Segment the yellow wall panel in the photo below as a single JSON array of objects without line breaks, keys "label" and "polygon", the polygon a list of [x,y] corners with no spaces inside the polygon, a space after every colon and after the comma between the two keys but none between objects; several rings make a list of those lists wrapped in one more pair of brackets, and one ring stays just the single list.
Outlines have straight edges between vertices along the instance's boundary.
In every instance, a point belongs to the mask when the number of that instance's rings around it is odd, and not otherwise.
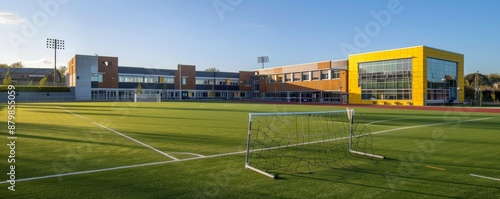
[{"label": "yellow wall panel", "polygon": [[[369,53],[359,54],[349,56],[349,90],[349,103],[356,104],[370,104],[393,105],[406,105],[411,104],[417,106],[421,106],[425,105],[426,98],[427,78],[426,61],[428,57],[430,57],[457,62],[458,64],[458,87],[463,88],[464,86],[463,77],[464,73],[463,64],[464,59],[463,55],[450,52],[422,46],[415,47],[405,48]],[[412,71],[413,75],[412,80],[412,100],[361,100],[361,89],[358,85],[358,64],[364,62],[369,62],[398,59],[403,59],[406,58],[412,58]],[[462,103],[464,99],[463,89],[462,88],[459,93],[459,102]]]}]

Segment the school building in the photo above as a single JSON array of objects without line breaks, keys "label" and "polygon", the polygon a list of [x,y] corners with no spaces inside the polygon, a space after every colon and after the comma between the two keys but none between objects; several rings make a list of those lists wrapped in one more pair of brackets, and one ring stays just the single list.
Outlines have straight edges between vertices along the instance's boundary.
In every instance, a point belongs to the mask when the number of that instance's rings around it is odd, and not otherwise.
[{"label": "school building", "polygon": [[464,71],[464,56],[460,54],[423,46],[412,47],[350,55],[347,60],[332,60],[262,69],[251,71],[227,72],[214,72],[198,71],[195,65],[188,65],[180,64],[174,69],[165,69],[123,66],[119,65],[117,57],[85,55],[76,55],[68,62],[69,76],[69,85],[74,91],[76,100],[117,100],[126,101],[132,99],[139,87],[143,94],[160,94],[162,100],[203,99],[256,100],[291,102],[341,103],[387,105],[410,105],[419,106],[448,103],[462,103],[464,99],[463,81]]}]

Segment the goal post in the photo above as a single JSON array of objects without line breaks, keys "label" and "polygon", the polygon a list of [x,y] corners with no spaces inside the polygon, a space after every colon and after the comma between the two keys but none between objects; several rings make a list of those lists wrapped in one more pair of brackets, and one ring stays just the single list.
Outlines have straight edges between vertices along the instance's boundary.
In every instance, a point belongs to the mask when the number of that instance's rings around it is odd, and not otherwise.
[{"label": "goal post", "polygon": [[245,168],[252,170],[272,178],[278,178],[271,172],[277,172],[293,170],[296,172],[310,172],[310,167],[319,166],[334,168],[352,167],[353,154],[367,156],[373,158],[383,158],[385,157],[373,154],[371,132],[364,126],[360,128],[355,122],[354,115],[354,110],[349,110],[314,112],[295,112],[273,113],[250,113],[249,118],[247,144]]},{"label": "goal post", "polygon": [[139,94],[135,93],[134,96],[134,102],[161,102],[161,94],[153,93],[155,94]]},{"label": "goal post", "polygon": [[[376,158],[385,159],[385,157],[383,156],[373,154],[364,152],[357,151],[353,149],[353,137],[354,139],[356,135],[354,133],[354,111],[353,109],[349,110],[347,107],[346,111],[349,122],[349,152],[352,153],[364,156],[372,157]],[[360,136],[367,136],[365,135],[357,135]]]}]

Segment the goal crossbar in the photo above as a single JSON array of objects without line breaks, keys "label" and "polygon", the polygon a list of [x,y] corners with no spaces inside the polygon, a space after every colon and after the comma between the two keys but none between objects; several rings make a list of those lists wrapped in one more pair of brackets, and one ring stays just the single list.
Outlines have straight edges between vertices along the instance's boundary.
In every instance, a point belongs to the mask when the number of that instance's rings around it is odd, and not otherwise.
[{"label": "goal crossbar", "polygon": [[139,94],[135,93],[134,96],[134,102],[161,102],[161,94]]}]

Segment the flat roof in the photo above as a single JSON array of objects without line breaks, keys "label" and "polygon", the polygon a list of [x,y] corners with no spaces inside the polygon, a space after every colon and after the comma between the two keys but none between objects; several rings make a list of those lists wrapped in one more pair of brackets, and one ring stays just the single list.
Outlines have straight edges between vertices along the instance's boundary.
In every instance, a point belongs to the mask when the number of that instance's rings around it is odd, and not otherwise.
[{"label": "flat roof", "polygon": [[368,54],[380,52],[385,52],[389,51],[398,50],[414,48],[420,47],[433,49],[437,50],[451,53],[460,55],[464,55],[463,54],[450,51],[437,48],[427,46],[423,45],[421,45],[417,46],[406,47],[400,48],[390,49],[375,51],[360,53],[352,54],[348,56],[350,56],[366,54]]},{"label": "flat roof", "polygon": [[55,71],[54,70],[53,68],[0,68],[0,73],[5,73],[8,69],[10,74],[51,74]]},{"label": "flat roof", "polygon": [[281,66],[271,67],[272,68],[257,69],[253,71],[269,70],[270,69],[283,68],[297,66],[303,65],[314,64],[325,62],[333,62],[348,61],[348,59],[342,59],[338,60],[329,60],[313,62],[297,64]]}]

